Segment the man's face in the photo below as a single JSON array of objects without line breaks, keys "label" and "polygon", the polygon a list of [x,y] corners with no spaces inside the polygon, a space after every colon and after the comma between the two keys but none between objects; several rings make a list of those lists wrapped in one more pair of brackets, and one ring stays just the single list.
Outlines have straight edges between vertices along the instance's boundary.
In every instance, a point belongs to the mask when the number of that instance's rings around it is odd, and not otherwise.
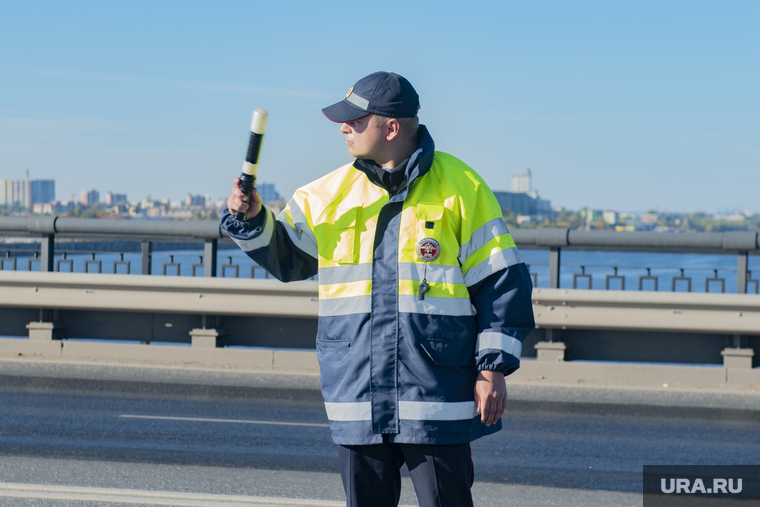
[{"label": "man's face", "polygon": [[340,132],[345,134],[345,142],[348,147],[349,155],[355,158],[375,160],[378,154],[384,140],[384,129],[378,127],[376,119],[374,115],[369,115],[354,121],[341,124]]}]

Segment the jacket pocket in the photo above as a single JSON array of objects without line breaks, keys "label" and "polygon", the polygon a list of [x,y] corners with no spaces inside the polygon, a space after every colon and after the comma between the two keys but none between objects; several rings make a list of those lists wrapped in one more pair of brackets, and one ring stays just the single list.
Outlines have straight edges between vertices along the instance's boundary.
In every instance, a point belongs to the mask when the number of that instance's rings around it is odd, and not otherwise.
[{"label": "jacket pocket", "polygon": [[418,224],[417,231],[418,239],[422,239],[427,237],[431,238],[435,238],[440,236],[443,225],[444,210],[444,206],[439,204],[418,203],[416,210],[416,215]]},{"label": "jacket pocket", "polygon": [[360,207],[355,207],[341,214],[335,221],[333,228],[336,244],[333,252],[332,259],[335,263],[342,264],[354,264],[358,262],[359,247],[358,242],[359,238],[357,232],[359,213]]},{"label": "jacket pocket", "polygon": [[426,354],[435,364],[442,366],[475,366],[475,340],[450,340],[420,339],[420,346]]},{"label": "jacket pocket", "polygon": [[348,348],[351,344],[351,340],[341,339],[318,339],[316,343],[318,349]]}]

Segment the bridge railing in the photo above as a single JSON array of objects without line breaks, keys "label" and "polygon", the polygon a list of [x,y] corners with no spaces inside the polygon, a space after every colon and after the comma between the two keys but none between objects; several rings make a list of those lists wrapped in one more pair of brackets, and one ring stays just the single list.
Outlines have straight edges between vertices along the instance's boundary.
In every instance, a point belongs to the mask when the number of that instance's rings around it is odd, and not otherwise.
[{"label": "bridge railing", "polygon": [[[692,284],[692,276],[686,276],[687,269],[696,276],[701,271],[705,292],[711,292],[716,288],[725,293],[727,272],[736,277],[736,293],[758,293],[760,282],[749,266],[750,255],[760,255],[760,239],[757,232],[686,233],[631,232],[570,230],[565,228],[546,228],[541,229],[516,229],[511,231],[516,244],[522,249],[540,249],[549,251],[548,268],[548,288],[559,288],[562,268],[572,273],[572,288],[592,288],[593,277],[602,277],[605,290],[621,289],[656,290],[668,289],[689,292],[696,290],[696,284]],[[649,265],[643,266],[632,266],[617,264],[562,264],[562,253],[569,251],[598,251],[730,255],[736,257],[736,268],[715,267],[711,268]],[[534,284],[538,286],[537,273],[531,268]],[[671,282],[664,287],[659,284],[664,277]],[[638,283],[626,285],[626,280],[631,278]],[[534,268],[539,264],[533,263],[528,266]]]},{"label": "bridge railing", "polygon": [[[560,288],[561,274],[568,280],[572,275],[572,288],[599,288],[599,281],[604,281],[605,290],[653,290],[725,292],[728,279],[736,277],[736,293],[760,293],[760,279],[750,268],[750,255],[760,255],[760,239],[757,232],[684,233],[632,232],[570,230],[565,228],[515,229],[511,234],[522,250],[547,250],[549,262],[528,262],[535,287]],[[0,256],[0,270],[38,270],[44,272],[73,272],[75,259],[83,272],[122,274],[149,274],[245,278],[268,278],[268,273],[236,251],[233,255],[219,249],[237,248],[221,231],[217,221],[196,221],[106,220],[40,216],[36,217],[0,217]],[[736,258],[735,268],[720,266],[707,267],[642,265],[583,263],[562,263],[562,252],[579,251],[602,251],[730,255]],[[157,244],[167,248],[167,244],[202,249],[202,253],[181,252],[163,253],[154,249]],[[25,237],[30,243],[9,243],[7,238]]]},{"label": "bridge railing", "polygon": [[[86,358],[102,349],[105,358],[117,352],[147,358],[159,354],[194,361],[213,356],[215,361],[237,360],[239,349],[225,356],[218,355],[222,348],[290,350],[314,349],[317,328],[318,282],[310,281],[287,285],[269,279],[222,234],[216,222],[166,222],[38,217],[30,218],[0,217],[0,240],[11,238],[0,250],[0,336],[20,338],[0,340],[0,352],[78,354]],[[549,252],[545,270],[538,272],[535,261],[530,266],[534,276],[548,277],[532,294],[537,329],[526,338],[523,349],[527,369],[537,376],[563,375],[581,379],[599,363],[599,378],[622,379],[615,373],[626,370],[625,363],[648,364],[637,368],[635,375],[650,375],[651,363],[714,365],[694,371],[693,383],[708,374],[717,383],[736,377],[741,383],[760,384],[760,369],[754,369],[756,352],[760,350],[760,298],[756,279],[749,265],[760,253],[757,233],[650,233],[564,230],[560,229],[513,230],[511,234],[527,259],[532,249]],[[698,294],[689,269],[668,267],[672,291],[663,290],[658,266],[585,263],[576,265],[560,262],[563,254],[574,250],[722,255],[725,260],[736,259],[735,269],[722,264],[706,272],[705,285],[725,291],[728,274],[737,276],[737,294]],[[582,291],[569,288],[590,287],[603,276],[606,290]],[[194,353],[175,346],[164,349],[155,343],[193,345]],[[686,382],[682,367],[674,368],[672,378]],[[641,271],[632,285],[626,283],[636,269]],[[136,340],[144,345],[117,345]],[[155,262],[163,254],[169,262]],[[725,372],[714,369],[723,363]],[[194,251],[178,247],[190,245]]]}]

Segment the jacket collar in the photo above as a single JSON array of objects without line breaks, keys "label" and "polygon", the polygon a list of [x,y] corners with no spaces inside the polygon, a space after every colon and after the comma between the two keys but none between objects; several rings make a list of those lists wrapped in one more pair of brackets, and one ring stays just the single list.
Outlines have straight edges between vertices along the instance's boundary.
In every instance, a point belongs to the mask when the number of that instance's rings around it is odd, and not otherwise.
[{"label": "jacket collar", "polygon": [[[391,197],[390,201],[404,200],[409,188],[417,178],[421,178],[429,171],[433,161],[435,147],[434,142],[426,126],[420,125],[417,133],[418,143],[417,149],[413,152],[408,161],[405,170],[405,177],[406,185],[401,188],[398,192]],[[379,186],[384,187],[376,172],[374,164],[371,160],[357,159],[354,163],[354,167],[365,173],[372,183]]]}]

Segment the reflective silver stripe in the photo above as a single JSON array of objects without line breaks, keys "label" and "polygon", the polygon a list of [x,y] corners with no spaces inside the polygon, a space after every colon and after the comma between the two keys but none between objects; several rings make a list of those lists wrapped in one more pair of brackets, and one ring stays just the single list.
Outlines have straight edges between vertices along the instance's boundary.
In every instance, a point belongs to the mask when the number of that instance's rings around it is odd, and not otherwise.
[{"label": "reflective silver stripe", "polygon": [[354,93],[352,93],[345,99],[349,102],[362,109],[366,111],[370,102],[362,97],[361,97]]},{"label": "reflective silver stripe", "polygon": [[327,416],[330,421],[371,421],[371,402],[353,402],[345,403],[325,402]]},{"label": "reflective silver stripe", "polygon": [[479,352],[490,349],[501,350],[518,358],[520,358],[522,347],[522,343],[517,339],[511,336],[500,333],[489,331],[484,331],[477,336],[476,349]]},{"label": "reflective silver stripe", "polygon": [[319,303],[319,316],[334,316],[354,314],[365,313],[370,313],[371,305],[371,295],[362,295],[364,296],[345,297],[328,299],[320,298]]},{"label": "reflective silver stripe", "polygon": [[[398,401],[398,407],[399,419],[412,420],[468,420],[477,416],[475,401],[459,402],[424,402]],[[330,421],[371,421],[371,402],[351,402],[345,403],[325,402],[327,416]]]},{"label": "reflective silver stripe", "polygon": [[314,258],[318,258],[318,250],[315,237],[308,224],[307,218],[294,199],[291,199],[288,204],[290,211],[290,215],[293,221],[295,228],[291,227],[287,217],[286,208],[281,211],[277,218],[284,226],[291,240],[298,248]]},{"label": "reflective silver stripe", "polygon": [[233,240],[244,252],[248,252],[268,246],[273,235],[274,225],[274,221],[275,219],[273,213],[265,207],[267,215],[265,219],[265,224],[262,232],[255,238],[244,240],[237,239],[231,236]]},{"label": "reflective silver stripe", "polygon": [[372,263],[364,263],[362,264],[355,264],[335,266],[323,267],[319,267],[319,285],[326,285],[340,283],[348,283],[358,281],[371,280],[372,274]]},{"label": "reflective silver stripe", "polygon": [[491,220],[478,229],[473,232],[469,242],[460,247],[458,258],[461,264],[464,264],[467,258],[494,238],[509,232],[507,227],[503,219],[500,217]]},{"label": "reflective silver stripe", "polygon": [[523,263],[524,262],[516,246],[500,251],[492,255],[487,259],[470,269],[464,276],[464,281],[468,287],[473,285],[490,275],[508,267]]},{"label": "reflective silver stripe", "polygon": [[426,278],[429,283],[439,283],[460,284],[464,283],[464,279],[461,270],[460,266],[446,266],[442,265],[428,264],[426,271],[424,263],[415,263],[399,262],[399,279],[404,280],[408,280],[421,281]]},{"label": "reflective silver stripe", "polygon": [[461,402],[424,402],[398,401],[399,419],[412,420],[465,420],[474,418],[477,415],[475,401]]},{"label": "reflective silver stripe", "polygon": [[424,300],[420,300],[418,295],[409,295],[399,294],[399,312],[404,313],[416,313],[441,315],[464,316],[475,315],[475,311],[469,298],[460,298],[432,297],[426,296]]}]

